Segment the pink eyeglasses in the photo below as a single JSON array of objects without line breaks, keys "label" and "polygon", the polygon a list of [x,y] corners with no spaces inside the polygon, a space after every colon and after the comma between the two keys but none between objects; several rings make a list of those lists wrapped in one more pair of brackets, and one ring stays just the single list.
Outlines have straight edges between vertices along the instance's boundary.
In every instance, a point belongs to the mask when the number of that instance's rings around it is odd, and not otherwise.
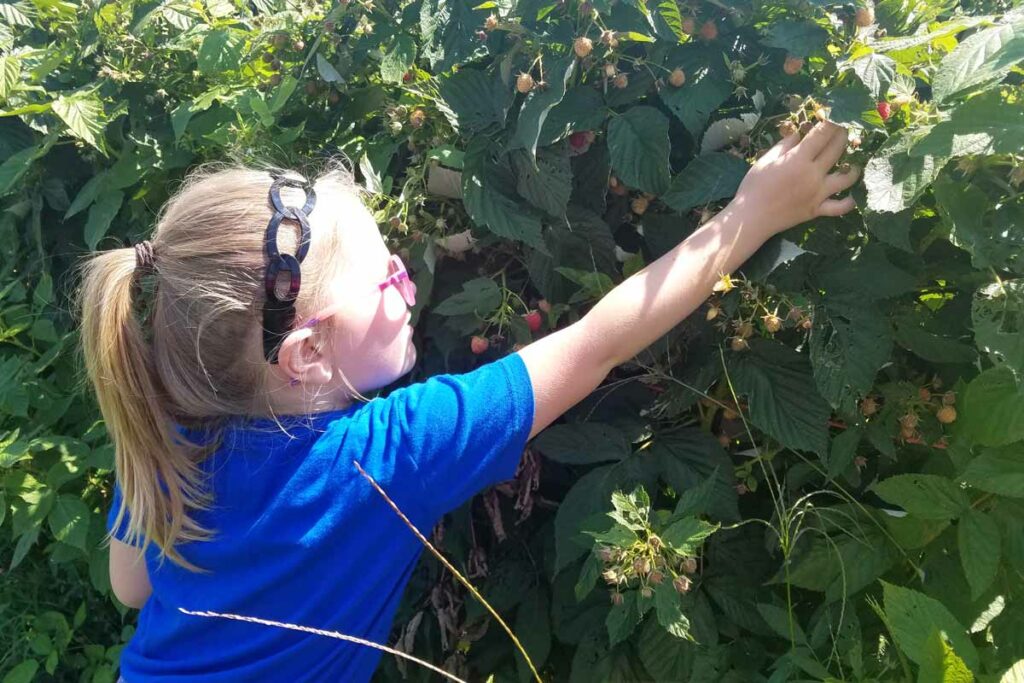
[{"label": "pink eyeglasses", "polygon": [[[416,287],[407,270],[404,263],[398,255],[391,255],[389,262],[389,269],[387,278],[376,286],[379,291],[385,291],[388,287],[393,286],[399,291],[408,306],[414,306],[416,302]],[[323,320],[337,313],[341,309],[341,304],[335,304],[324,309],[304,323],[300,328],[310,328],[314,327]]]}]

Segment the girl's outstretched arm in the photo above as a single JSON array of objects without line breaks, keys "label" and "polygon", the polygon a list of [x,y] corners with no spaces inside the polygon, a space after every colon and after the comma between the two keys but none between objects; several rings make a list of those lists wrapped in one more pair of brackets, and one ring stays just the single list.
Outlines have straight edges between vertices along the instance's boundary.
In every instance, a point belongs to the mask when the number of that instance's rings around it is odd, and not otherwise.
[{"label": "girl's outstretched arm", "polygon": [[747,174],[732,202],[675,248],[614,288],[578,322],[531,344],[520,351],[534,387],[535,407],[531,438],[598,387],[612,368],[634,357],[694,311],[708,297],[721,274],[733,272],[772,235],[817,216],[840,216],[855,207],[852,198],[832,199],[835,194],[849,188],[858,179],[859,169],[830,173],[847,146],[847,130],[831,123],[819,123],[801,140],[799,133],[787,136],[760,159]]}]

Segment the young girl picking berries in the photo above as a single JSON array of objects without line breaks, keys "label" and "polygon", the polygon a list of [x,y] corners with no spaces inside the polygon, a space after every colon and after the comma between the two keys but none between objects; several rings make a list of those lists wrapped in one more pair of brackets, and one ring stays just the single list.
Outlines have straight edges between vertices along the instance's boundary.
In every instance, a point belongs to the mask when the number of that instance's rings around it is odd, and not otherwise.
[{"label": "young girl picking berries", "polygon": [[[804,136],[788,135],[752,167],[731,204],[670,252],[620,284],[576,323],[464,375],[443,374],[369,401],[364,396],[408,374],[417,359],[409,313],[417,294],[402,261],[390,252],[348,175],[335,169],[310,184],[295,175],[236,168],[194,172],[162,210],[151,242],[94,254],[84,265],[80,300],[84,359],[116,452],[116,485],[108,525],[111,533],[110,574],[114,593],[123,604],[141,609],[135,634],[120,656],[125,681],[367,681],[380,660],[378,650],[307,633],[197,616],[186,612],[230,613],[330,630],[380,643],[384,640],[422,546],[355,467],[370,474],[422,532],[483,488],[512,477],[527,441],[595,389],[611,370],[648,346],[702,304],[720,274],[735,270],[771,235],[816,216],[838,216],[853,208],[853,200],[832,198],[855,183],[857,171],[831,172],[847,145],[845,130],[822,122]],[[140,276],[155,276],[145,318]]]}]

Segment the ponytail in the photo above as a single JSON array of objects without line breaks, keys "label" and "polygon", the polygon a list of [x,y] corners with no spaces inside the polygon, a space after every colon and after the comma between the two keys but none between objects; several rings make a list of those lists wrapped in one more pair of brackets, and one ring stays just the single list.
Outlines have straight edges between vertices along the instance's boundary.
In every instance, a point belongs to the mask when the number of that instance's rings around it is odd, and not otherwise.
[{"label": "ponytail", "polygon": [[115,446],[115,472],[122,491],[122,501],[112,528],[120,529],[128,517],[127,530],[122,542],[138,546],[143,554],[151,541],[160,548],[160,556],[194,571],[202,571],[184,559],[175,547],[177,543],[208,539],[211,533],[196,523],[190,512],[208,507],[209,496],[204,490],[199,459],[204,448],[180,435],[168,407],[170,403],[155,367],[153,352],[134,313],[139,286],[135,251],[130,247],[94,253],[82,263],[82,283],[78,301],[81,314],[81,336],[85,367],[94,388],[106,427]]}]

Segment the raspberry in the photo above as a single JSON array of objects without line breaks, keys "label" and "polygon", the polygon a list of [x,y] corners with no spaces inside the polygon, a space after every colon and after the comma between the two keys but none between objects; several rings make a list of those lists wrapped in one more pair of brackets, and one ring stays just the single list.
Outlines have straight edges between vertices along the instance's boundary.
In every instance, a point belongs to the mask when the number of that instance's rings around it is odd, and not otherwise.
[{"label": "raspberry", "polygon": [[631,203],[631,210],[638,215],[643,215],[648,208],[649,202],[646,198],[641,196],[633,199]]},{"label": "raspberry", "polygon": [[697,562],[695,558],[689,557],[684,560],[682,564],[682,570],[687,574],[692,574],[696,572],[697,568]]},{"label": "raspberry", "polygon": [[777,316],[773,314],[763,316],[764,326],[769,333],[773,334],[781,330],[783,325],[781,319]]},{"label": "raspberry", "polygon": [[624,598],[622,594],[618,592],[611,593],[611,600],[612,604],[618,606],[623,604]]},{"label": "raspberry", "polygon": [[516,86],[517,91],[524,94],[530,92],[534,87],[534,79],[529,73],[522,73],[517,77]]},{"label": "raspberry", "polygon": [[871,397],[866,397],[860,404],[860,408],[861,414],[865,417],[869,417],[878,412],[878,405],[875,399]]},{"label": "raspberry", "polygon": [[741,337],[733,337],[730,343],[730,349],[736,352],[740,352],[748,349],[749,345],[747,341]]},{"label": "raspberry", "polygon": [[718,435],[717,439],[721,447],[727,449],[731,444],[731,440],[725,433]]},{"label": "raspberry", "polygon": [[754,334],[754,327],[752,323],[748,321],[744,321],[736,326],[737,334],[741,339],[748,339]]},{"label": "raspberry", "polygon": [[953,405],[956,401],[956,396],[954,391],[948,391],[943,394],[942,399],[943,405]]},{"label": "raspberry", "polygon": [[615,64],[609,62],[604,64],[603,68],[603,72],[606,77],[611,78],[616,75],[617,71]]},{"label": "raspberry", "polygon": [[700,37],[706,41],[714,41],[718,36],[718,28],[714,21],[707,21],[700,27]]},{"label": "raspberry", "polygon": [[678,576],[673,581],[673,586],[678,593],[685,593],[690,590],[692,583],[688,577],[684,576]]},{"label": "raspberry", "polygon": [[470,347],[473,354],[478,355],[483,354],[489,347],[490,343],[487,338],[479,336],[472,336]]},{"label": "raspberry", "polygon": [[406,71],[408,72],[404,73],[402,78],[403,82],[407,83],[413,80],[413,73],[410,71]]},{"label": "raspberry", "polygon": [[577,57],[584,58],[588,56],[592,51],[593,45],[592,40],[586,37],[579,37],[575,39],[573,46],[574,51]]},{"label": "raspberry", "polygon": [[422,127],[425,121],[426,117],[425,111],[421,109],[417,109],[409,114],[409,122],[412,127],[417,129]]},{"label": "raspberry", "polygon": [[662,583],[664,579],[664,575],[660,570],[656,570],[651,572],[651,573],[648,577],[649,582],[655,585],[658,585]]},{"label": "raspberry", "polygon": [[542,322],[542,317],[539,311],[531,311],[523,316],[531,332],[536,332],[541,328]]},{"label": "raspberry", "polygon": [[301,51],[305,49],[305,44],[303,40],[300,39],[293,42],[292,47],[294,51]]},{"label": "raspberry", "polygon": [[919,419],[915,413],[908,413],[899,418],[902,428],[912,430],[916,428],[919,423]]},{"label": "raspberry", "polygon": [[890,104],[886,101],[881,101],[876,104],[876,109],[883,121],[887,121],[891,114],[891,108]]},{"label": "raspberry", "polygon": [[623,89],[627,87],[629,82],[626,74],[620,72],[613,80],[613,86],[619,89]]},{"label": "raspberry", "polygon": [[919,399],[926,402],[931,400],[931,391],[926,387],[921,387],[918,392]]},{"label": "raspberry", "polygon": [[696,25],[694,17],[687,17],[683,19],[681,26],[683,33],[687,35],[693,35],[696,30]]},{"label": "raspberry", "polygon": [[953,422],[957,419],[957,410],[951,405],[945,405],[936,412],[936,417],[941,424],[949,424]]},{"label": "raspberry", "polygon": [[498,21],[496,15],[491,14],[485,19],[484,26],[484,30],[489,32],[494,30],[498,26]]},{"label": "raspberry", "polygon": [[545,299],[541,299],[537,304],[538,309],[545,313],[549,313],[552,309],[550,302]]},{"label": "raspberry", "polygon": [[794,75],[800,72],[804,64],[804,58],[790,55],[786,57],[783,67],[784,72],[789,75]]},{"label": "raspberry", "polygon": [[875,15],[874,8],[870,5],[857,7],[855,14],[855,22],[858,27],[866,27],[875,23]]},{"label": "raspberry", "polygon": [[577,150],[585,147],[590,141],[586,131],[573,132],[569,137],[570,146]]},{"label": "raspberry", "polygon": [[672,71],[668,79],[669,83],[674,87],[681,87],[685,82],[685,73],[682,68],[677,68]]},{"label": "raspberry", "polygon": [[784,137],[788,137],[793,134],[797,132],[796,125],[792,121],[787,119],[783,121],[779,124],[779,128],[780,134]]},{"label": "raspberry", "polygon": [[710,306],[706,314],[706,320],[711,321],[718,317],[721,312],[720,308],[716,306]]}]

